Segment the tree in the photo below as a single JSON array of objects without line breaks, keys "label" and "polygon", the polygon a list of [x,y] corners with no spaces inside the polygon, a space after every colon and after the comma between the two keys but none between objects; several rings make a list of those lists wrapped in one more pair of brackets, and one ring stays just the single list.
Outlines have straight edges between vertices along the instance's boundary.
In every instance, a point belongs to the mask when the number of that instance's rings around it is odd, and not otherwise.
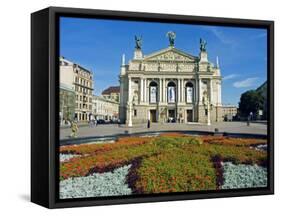
[{"label": "tree", "polygon": [[258,110],[263,109],[264,104],[265,100],[261,93],[259,91],[253,90],[249,90],[241,95],[240,101],[239,104],[239,112],[241,117],[246,117],[252,112],[255,117],[258,111]]}]

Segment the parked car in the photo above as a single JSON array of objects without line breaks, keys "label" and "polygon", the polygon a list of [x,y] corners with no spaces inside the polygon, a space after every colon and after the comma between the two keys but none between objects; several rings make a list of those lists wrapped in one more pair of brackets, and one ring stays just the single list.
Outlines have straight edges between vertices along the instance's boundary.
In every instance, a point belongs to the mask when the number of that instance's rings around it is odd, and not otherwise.
[{"label": "parked car", "polygon": [[98,119],[97,122],[99,124],[105,124],[106,123],[104,119]]},{"label": "parked car", "polygon": [[110,124],[117,124],[118,122],[118,120],[116,119],[111,119],[110,122]]}]

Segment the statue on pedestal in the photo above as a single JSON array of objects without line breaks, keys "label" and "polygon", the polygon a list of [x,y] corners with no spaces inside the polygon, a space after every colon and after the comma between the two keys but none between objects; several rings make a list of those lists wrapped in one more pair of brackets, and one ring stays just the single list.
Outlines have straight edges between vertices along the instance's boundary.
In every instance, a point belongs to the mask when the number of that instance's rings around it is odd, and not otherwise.
[{"label": "statue on pedestal", "polygon": [[207,91],[205,90],[203,93],[203,98],[202,99],[204,106],[207,106],[209,102],[208,95]]},{"label": "statue on pedestal", "polygon": [[135,48],[137,49],[141,49],[142,43],[142,36],[139,37],[135,35]]},{"label": "statue on pedestal", "polygon": [[171,31],[169,31],[169,33],[168,31],[166,35],[169,39],[170,46],[172,46],[173,47],[175,42],[176,34],[175,32]]},{"label": "statue on pedestal", "polygon": [[206,40],[205,40],[201,38],[200,39],[200,51],[205,52],[206,52],[206,47],[207,43]]}]

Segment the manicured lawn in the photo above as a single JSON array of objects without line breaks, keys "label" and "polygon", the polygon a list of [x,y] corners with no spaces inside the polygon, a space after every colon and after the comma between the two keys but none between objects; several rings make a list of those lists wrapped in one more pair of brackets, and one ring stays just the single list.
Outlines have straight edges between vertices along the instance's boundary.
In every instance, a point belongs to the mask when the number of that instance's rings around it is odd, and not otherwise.
[{"label": "manicured lawn", "polygon": [[224,181],[222,163],[220,162],[230,162],[235,165],[241,164],[265,166],[267,162],[267,155],[265,151],[259,151],[249,147],[266,143],[265,139],[248,139],[206,136],[195,137],[177,133],[166,133],[156,137],[137,137],[119,138],[115,143],[103,144],[87,144],[64,146],[60,148],[60,153],[80,155],[79,157],[74,157],[60,163],[60,179],[63,180],[75,177],[89,176],[95,173],[104,173],[126,165],[132,164],[130,170],[126,178],[126,181],[133,193],[155,193],[178,192],[221,189]]}]

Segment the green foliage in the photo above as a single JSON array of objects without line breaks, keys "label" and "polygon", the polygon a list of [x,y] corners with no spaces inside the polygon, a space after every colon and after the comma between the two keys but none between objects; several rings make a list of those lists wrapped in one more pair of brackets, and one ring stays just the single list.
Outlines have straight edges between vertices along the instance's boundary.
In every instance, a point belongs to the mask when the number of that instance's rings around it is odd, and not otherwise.
[{"label": "green foliage", "polygon": [[205,190],[216,190],[216,175],[215,170],[212,163],[209,159],[210,158],[203,155],[197,154],[187,154],[187,152],[182,149],[169,149],[161,152],[161,154],[152,156],[144,159],[140,167],[137,172],[140,177],[139,181],[136,184],[137,191],[141,191],[143,193],[157,193],[180,192],[188,191]]},{"label": "green foliage", "polygon": [[265,99],[263,96],[260,91],[252,90],[251,90],[242,94],[240,99],[239,106],[239,112],[242,117],[247,117],[250,113],[251,111],[254,115],[255,114],[259,111],[258,110],[263,108],[264,107]]},{"label": "green foliage", "polygon": [[199,145],[203,143],[204,142],[200,139],[195,137],[169,137],[161,136],[163,137],[159,137],[153,141],[153,144],[157,147],[164,148],[164,149],[177,147],[178,148],[184,147],[186,145]]}]

